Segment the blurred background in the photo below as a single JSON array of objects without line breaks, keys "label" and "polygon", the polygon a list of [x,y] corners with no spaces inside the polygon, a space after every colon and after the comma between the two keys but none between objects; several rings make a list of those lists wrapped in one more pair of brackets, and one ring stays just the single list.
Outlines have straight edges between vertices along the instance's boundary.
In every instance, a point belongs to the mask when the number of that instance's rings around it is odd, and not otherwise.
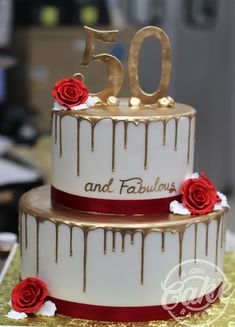
[{"label": "blurred background", "polygon": [[[172,48],[173,72],[168,94],[174,97],[176,101],[190,104],[198,110],[195,161],[195,171],[204,170],[220,190],[229,195],[232,203],[235,196],[235,83],[235,1],[231,0],[84,0],[0,0],[0,232],[4,231],[17,233],[17,205],[20,195],[35,186],[50,182],[50,109],[53,104],[51,89],[56,81],[80,71],[86,76],[86,83],[91,91],[98,91],[104,86],[107,74],[103,65],[96,62],[87,68],[81,67],[79,63],[84,49],[85,41],[84,25],[102,29],[118,28],[120,31],[117,43],[105,45],[96,42],[96,53],[104,51],[112,54],[119,58],[126,67],[130,41],[137,29],[147,25],[156,25],[162,27],[170,37]],[[148,93],[156,90],[160,77],[160,69],[161,63],[159,42],[151,37],[144,41],[140,56],[139,71],[141,87]],[[125,81],[120,96],[128,96],[129,92],[127,80]],[[235,225],[230,218],[230,228],[235,231]]]}]

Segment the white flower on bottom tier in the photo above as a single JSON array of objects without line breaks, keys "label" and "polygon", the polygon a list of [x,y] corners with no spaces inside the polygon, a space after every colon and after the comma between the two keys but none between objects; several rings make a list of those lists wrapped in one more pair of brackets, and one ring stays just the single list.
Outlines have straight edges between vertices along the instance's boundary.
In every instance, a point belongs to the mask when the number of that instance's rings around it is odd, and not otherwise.
[{"label": "white flower on bottom tier", "polygon": [[11,309],[6,316],[8,318],[17,320],[24,319],[28,317],[26,313],[22,312],[18,312],[13,309]]},{"label": "white flower on bottom tier", "polygon": [[52,301],[45,301],[38,311],[34,313],[37,315],[40,315],[49,317],[54,316],[57,309],[55,305]]}]

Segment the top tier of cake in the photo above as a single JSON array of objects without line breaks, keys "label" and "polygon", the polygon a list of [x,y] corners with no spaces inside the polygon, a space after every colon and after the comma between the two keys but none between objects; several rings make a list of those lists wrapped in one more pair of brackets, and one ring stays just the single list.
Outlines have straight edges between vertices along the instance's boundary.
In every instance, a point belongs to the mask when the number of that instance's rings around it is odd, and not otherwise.
[{"label": "top tier of cake", "polygon": [[72,208],[84,211],[126,214],[127,213],[135,214],[165,212],[169,211],[169,203],[178,197],[180,188],[185,179],[193,174],[195,119],[195,111],[192,107],[177,103],[167,108],[161,108],[159,104],[146,106],[130,107],[127,100],[122,100],[119,105],[111,106],[101,104],[89,109],[76,111],[72,110],[64,110],[54,111],[52,129],[53,146],[52,155],[53,159],[52,178],[52,199],[56,202]]}]

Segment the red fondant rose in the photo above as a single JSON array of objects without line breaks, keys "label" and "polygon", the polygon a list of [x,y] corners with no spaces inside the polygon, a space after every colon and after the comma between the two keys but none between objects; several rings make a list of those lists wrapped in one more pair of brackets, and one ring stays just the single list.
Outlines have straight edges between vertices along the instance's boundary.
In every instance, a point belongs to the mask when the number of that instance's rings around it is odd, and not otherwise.
[{"label": "red fondant rose", "polygon": [[18,283],[12,291],[11,300],[13,309],[16,311],[21,312],[28,313],[32,313],[36,311],[41,307],[44,302],[44,301],[48,294],[48,290],[46,285],[44,282],[37,278],[31,277],[25,279]]},{"label": "red fondant rose", "polygon": [[214,185],[209,179],[205,177],[204,172],[202,172],[200,178],[190,178],[183,183],[181,191],[182,197],[182,201],[184,204],[192,214],[205,214],[209,212],[213,211],[214,206],[218,200],[217,193],[216,189]]},{"label": "red fondant rose", "polygon": [[53,95],[57,102],[69,108],[82,104],[86,101],[89,95],[88,91],[86,87],[83,82],[75,78],[65,78],[65,79],[57,81],[52,91],[52,95]]}]

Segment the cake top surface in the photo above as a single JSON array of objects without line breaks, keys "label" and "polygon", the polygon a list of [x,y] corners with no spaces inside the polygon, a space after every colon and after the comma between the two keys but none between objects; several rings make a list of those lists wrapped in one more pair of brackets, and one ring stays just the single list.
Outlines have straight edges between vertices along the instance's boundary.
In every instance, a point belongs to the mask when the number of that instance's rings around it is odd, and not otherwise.
[{"label": "cake top surface", "polygon": [[163,230],[173,232],[175,232],[181,228],[186,228],[192,224],[201,222],[204,223],[208,223],[212,220],[218,218],[228,210],[226,208],[204,215],[188,215],[182,216],[169,213],[148,215],[115,215],[101,214],[87,213],[75,211],[65,207],[53,205],[50,198],[50,185],[40,187],[36,188],[24,194],[20,201],[20,211],[33,216],[37,217],[37,219],[46,220],[50,220],[54,223],[61,223],[80,227],[84,229],[108,228],[122,231],[135,230],[143,231],[154,230]]},{"label": "cake top surface", "polygon": [[76,116],[86,119],[100,120],[100,119],[108,117],[115,120],[125,120],[127,119],[135,121],[156,120],[168,120],[172,118],[182,117],[183,116],[187,117],[191,117],[195,115],[196,111],[193,107],[183,104],[179,103],[175,103],[172,107],[164,108],[159,107],[157,104],[144,106],[134,107],[129,107],[126,99],[122,99],[119,105],[115,106],[111,106],[102,104],[83,110],[59,110],[55,111],[57,115],[63,116],[67,115]]}]

